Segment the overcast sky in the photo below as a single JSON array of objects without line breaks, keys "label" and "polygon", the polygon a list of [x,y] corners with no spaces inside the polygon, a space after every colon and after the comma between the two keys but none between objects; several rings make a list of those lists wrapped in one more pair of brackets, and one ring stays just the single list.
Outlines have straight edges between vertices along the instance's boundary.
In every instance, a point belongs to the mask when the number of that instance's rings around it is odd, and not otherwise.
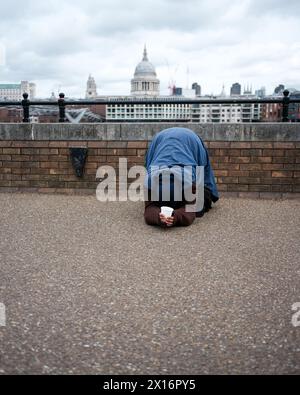
[{"label": "overcast sky", "polygon": [[177,86],[185,87],[195,81],[201,84],[204,94],[221,93],[223,83],[228,94],[231,83],[252,84],[254,89],[266,86],[268,93],[272,93],[276,85],[280,83],[300,89],[300,0],[117,0],[21,0],[0,1],[0,42],[6,50],[5,64],[0,65],[0,82],[18,82],[22,80],[29,80],[37,83],[38,97],[49,97],[52,91],[62,90],[69,96],[84,97],[89,72],[96,78],[99,94],[130,94],[130,82],[137,64],[142,58],[144,43],[147,44],[149,59],[155,66],[161,85],[161,93],[168,93],[169,80],[175,79]]}]

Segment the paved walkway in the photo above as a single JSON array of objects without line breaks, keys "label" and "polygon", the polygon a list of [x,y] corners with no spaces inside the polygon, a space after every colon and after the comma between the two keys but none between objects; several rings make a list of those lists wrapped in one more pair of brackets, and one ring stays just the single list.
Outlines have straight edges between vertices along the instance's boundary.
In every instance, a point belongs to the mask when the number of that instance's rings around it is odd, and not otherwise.
[{"label": "paved walkway", "polygon": [[119,203],[102,204],[92,197],[78,197],[19,194],[0,194],[0,302],[6,306],[6,327],[0,327],[0,373],[67,374],[183,374],[226,373],[300,373],[300,328],[292,325],[292,305],[300,300],[300,267],[299,263],[300,217],[300,201],[268,201],[224,199],[208,215],[191,227],[167,231],[146,226],[143,221],[143,204]]}]

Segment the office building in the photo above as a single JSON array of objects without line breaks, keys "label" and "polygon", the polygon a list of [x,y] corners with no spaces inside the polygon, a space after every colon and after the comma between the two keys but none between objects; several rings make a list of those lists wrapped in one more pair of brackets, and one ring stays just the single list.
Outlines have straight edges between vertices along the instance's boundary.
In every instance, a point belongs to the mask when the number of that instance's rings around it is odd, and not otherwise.
[{"label": "office building", "polygon": [[234,83],[231,88],[230,92],[230,96],[240,96],[241,94],[241,85],[238,83]]},{"label": "office building", "polygon": [[28,93],[30,101],[31,100],[33,100],[36,96],[36,85],[27,81],[21,81],[21,83],[17,84],[0,84],[0,100],[6,101],[19,101],[23,99],[22,95],[24,94],[22,93]]}]

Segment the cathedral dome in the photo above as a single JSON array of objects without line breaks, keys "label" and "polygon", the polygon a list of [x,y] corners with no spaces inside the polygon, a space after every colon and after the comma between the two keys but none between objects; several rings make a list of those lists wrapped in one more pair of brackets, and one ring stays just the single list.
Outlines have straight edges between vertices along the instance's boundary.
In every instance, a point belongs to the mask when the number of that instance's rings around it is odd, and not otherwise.
[{"label": "cathedral dome", "polygon": [[158,80],[155,68],[149,60],[148,58],[147,51],[146,47],[145,47],[142,61],[138,64],[135,70],[134,78],[131,82],[131,94],[134,96],[159,96],[160,85],[160,81]]},{"label": "cathedral dome", "polygon": [[137,65],[134,76],[136,78],[147,76],[147,77],[152,75],[152,76],[156,78],[156,72],[154,67],[151,62],[149,62],[146,49],[145,47],[144,53],[143,60]]}]

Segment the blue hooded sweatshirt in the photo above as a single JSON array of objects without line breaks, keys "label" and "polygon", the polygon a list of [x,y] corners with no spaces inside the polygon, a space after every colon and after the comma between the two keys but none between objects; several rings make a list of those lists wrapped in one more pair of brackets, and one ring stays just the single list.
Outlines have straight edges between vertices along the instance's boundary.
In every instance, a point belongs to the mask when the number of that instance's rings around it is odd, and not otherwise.
[{"label": "blue hooded sweatshirt", "polygon": [[196,184],[196,166],[204,166],[204,181],[205,187],[209,189],[212,195],[213,202],[216,202],[219,198],[219,194],[217,188],[213,171],[210,162],[207,150],[201,138],[191,130],[186,128],[171,128],[162,131],[155,136],[151,144],[146,157],[146,166],[148,175],[148,179],[150,182],[151,168],[156,167],[191,166],[193,168],[192,181]]}]

